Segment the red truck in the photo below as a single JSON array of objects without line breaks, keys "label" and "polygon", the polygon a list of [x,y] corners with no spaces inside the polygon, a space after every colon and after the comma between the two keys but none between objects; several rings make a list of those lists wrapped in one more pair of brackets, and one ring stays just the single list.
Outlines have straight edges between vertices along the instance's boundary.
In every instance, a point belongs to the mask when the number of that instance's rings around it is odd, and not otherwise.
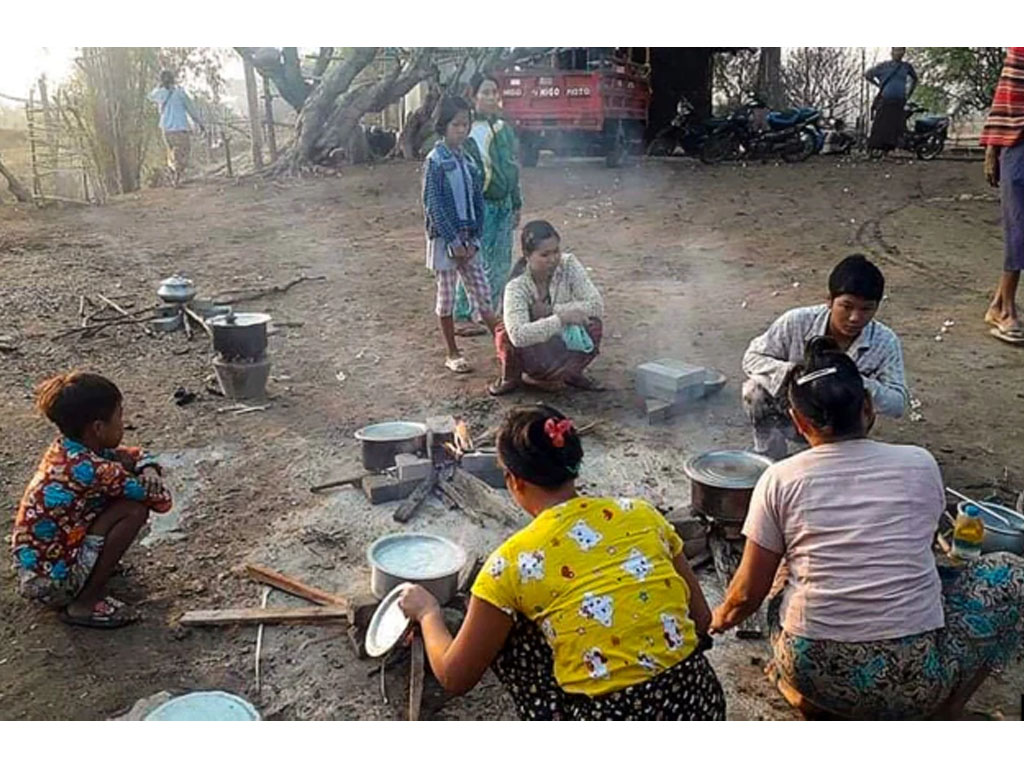
[{"label": "red truck", "polygon": [[[527,65],[510,69],[498,75],[505,117],[515,126],[520,145],[521,163],[529,168],[535,166],[542,148],[564,155],[605,156],[608,167],[619,167],[631,149],[642,147],[651,93],[648,76],[649,68],[646,49],[592,49],[571,49],[551,54],[550,66]],[[635,51],[643,51],[645,61],[637,63]]]}]

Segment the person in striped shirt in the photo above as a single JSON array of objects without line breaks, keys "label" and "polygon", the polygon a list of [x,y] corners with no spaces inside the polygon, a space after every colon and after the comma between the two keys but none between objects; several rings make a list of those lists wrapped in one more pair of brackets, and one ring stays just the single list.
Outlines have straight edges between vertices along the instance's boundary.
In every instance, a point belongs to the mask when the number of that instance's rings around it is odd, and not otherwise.
[{"label": "person in striped shirt", "polygon": [[1024,346],[1024,329],[1017,310],[1016,297],[1021,271],[1024,267],[1024,47],[1010,47],[995,91],[991,108],[981,136],[981,144],[985,146],[985,174],[989,184],[1000,188],[1005,252],[1003,271],[992,301],[985,315],[985,322],[992,326],[991,334],[1004,342]]}]

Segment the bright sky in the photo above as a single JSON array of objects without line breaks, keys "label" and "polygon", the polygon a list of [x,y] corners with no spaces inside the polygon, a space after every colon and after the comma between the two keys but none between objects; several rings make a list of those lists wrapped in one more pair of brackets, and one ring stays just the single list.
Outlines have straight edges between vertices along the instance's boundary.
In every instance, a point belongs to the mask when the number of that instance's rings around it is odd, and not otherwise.
[{"label": "bright sky", "polygon": [[0,47],[0,93],[18,97],[26,97],[34,82],[44,73],[50,82],[59,82],[69,74],[73,66],[74,47],[53,47],[47,48],[7,43]]}]

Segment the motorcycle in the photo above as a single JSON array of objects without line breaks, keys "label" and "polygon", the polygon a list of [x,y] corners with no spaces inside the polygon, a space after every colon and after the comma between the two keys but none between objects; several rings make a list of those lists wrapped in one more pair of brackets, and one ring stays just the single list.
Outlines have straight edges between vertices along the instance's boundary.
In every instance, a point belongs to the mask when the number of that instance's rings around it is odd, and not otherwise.
[{"label": "motorcycle", "polygon": [[763,102],[755,99],[733,113],[706,141],[702,149],[701,160],[712,164],[728,158],[763,159],[777,155],[787,162],[802,162],[815,153],[819,145],[819,136],[815,124],[820,117],[820,110],[808,107],[781,111],[770,111]]},{"label": "motorcycle", "polygon": [[678,148],[686,155],[700,157],[703,146],[709,136],[728,121],[728,118],[711,118],[700,121],[693,120],[693,105],[683,97],[678,104],[675,116],[669,125],[661,129],[653,138],[647,148],[647,156],[672,156]]},{"label": "motorcycle", "polygon": [[[942,153],[948,136],[949,118],[945,116],[926,114],[925,108],[909,101],[905,107],[905,115],[906,127],[899,139],[898,148],[915,153],[919,159],[925,161],[933,159]],[[878,148],[870,148],[868,154],[873,160],[883,157],[888,151]],[[912,130],[910,124],[913,119]]]}]

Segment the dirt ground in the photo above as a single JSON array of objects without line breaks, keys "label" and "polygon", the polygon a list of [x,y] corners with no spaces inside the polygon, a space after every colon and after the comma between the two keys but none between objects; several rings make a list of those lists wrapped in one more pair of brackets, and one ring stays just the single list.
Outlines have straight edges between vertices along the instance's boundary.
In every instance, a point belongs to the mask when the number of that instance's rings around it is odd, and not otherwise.
[{"label": "dirt ground", "polygon": [[[486,339],[470,339],[463,346],[478,372],[462,379],[447,375],[432,312],[433,285],[424,267],[418,165],[401,163],[347,170],[341,177],[285,182],[196,183],[179,190],[151,190],[96,209],[33,211],[0,207],[0,336],[14,336],[21,350],[0,355],[0,507],[12,512],[53,430],[32,411],[32,388],[45,375],[77,365],[114,377],[127,395],[128,440],[166,455],[177,509],[127,556],[134,571],[113,584],[114,593],[143,605],[146,621],[112,634],[68,629],[46,611],[19,599],[5,566],[0,585],[0,718],[106,718],[161,690],[225,688],[252,699],[267,718],[401,718],[403,670],[387,673],[390,704],[384,704],[371,662],[359,661],[338,628],[267,628],[262,693],[254,691],[254,629],[182,629],[175,620],[188,609],[258,605],[259,589],[235,571],[242,562],[259,561],[327,589],[349,594],[366,591],[365,545],[395,527],[388,507],[372,507],[353,489],[315,497],[308,486],[357,471],[360,453],[352,431],[372,421],[455,413],[478,429],[495,424],[507,404],[541,399],[529,390],[497,403],[484,390],[496,370]],[[694,451],[750,444],[739,402],[740,358],[748,341],[784,309],[821,300],[830,266],[850,251],[868,252],[885,270],[889,296],[879,316],[901,334],[919,419],[879,423],[880,438],[923,444],[937,456],[951,485],[977,492],[1022,487],[1018,419],[1024,388],[1017,374],[1024,353],[991,339],[980,320],[1003,258],[998,205],[976,162],[866,162],[815,158],[803,165],[702,166],[683,159],[642,162],[617,172],[593,162],[548,159],[524,175],[527,218],[546,217],[561,230],[565,246],[590,268],[607,301],[606,343],[592,371],[608,385],[606,393],[551,396],[579,421],[604,420],[587,444],[584,478],[591,492],[645,495],[667,506],[683,507],[690,496],[681,463]],[[79,295],[104,292],[141,307],[152,301],[159,280],[179,270],[195,280],[204,296],[231,288],[281,284],[300,275],[327,277],[243,306],[289,324],[270,340],[272,409],[240,415],[218,414],[224,402],[208,394],[183,408],[171,396],[179,385],[200,393],[211,370],[209,342],[173,334],[151,339],[126,326],[90,340],[48,338],[77,322]],[[730,376],[727,389],[668,425],[649,427],[634,407],[631,370],[642,361],[669,356],[718,368]],[[728,690],[730,718],[778,719],[794,717],[760,672],[768,645],[727,638],[709,656]],[[444,532],[481,555],[507,534],[431,504],[409,527]],[[509,718],[514,714],[496,682],[488,677],[482,687],[431,715],[447,719]],[[982,717],[1018,716],[1023,670],[1015,666],[983,688],[971,705]],[[714,577],[704,573],[713,600]]]}]

